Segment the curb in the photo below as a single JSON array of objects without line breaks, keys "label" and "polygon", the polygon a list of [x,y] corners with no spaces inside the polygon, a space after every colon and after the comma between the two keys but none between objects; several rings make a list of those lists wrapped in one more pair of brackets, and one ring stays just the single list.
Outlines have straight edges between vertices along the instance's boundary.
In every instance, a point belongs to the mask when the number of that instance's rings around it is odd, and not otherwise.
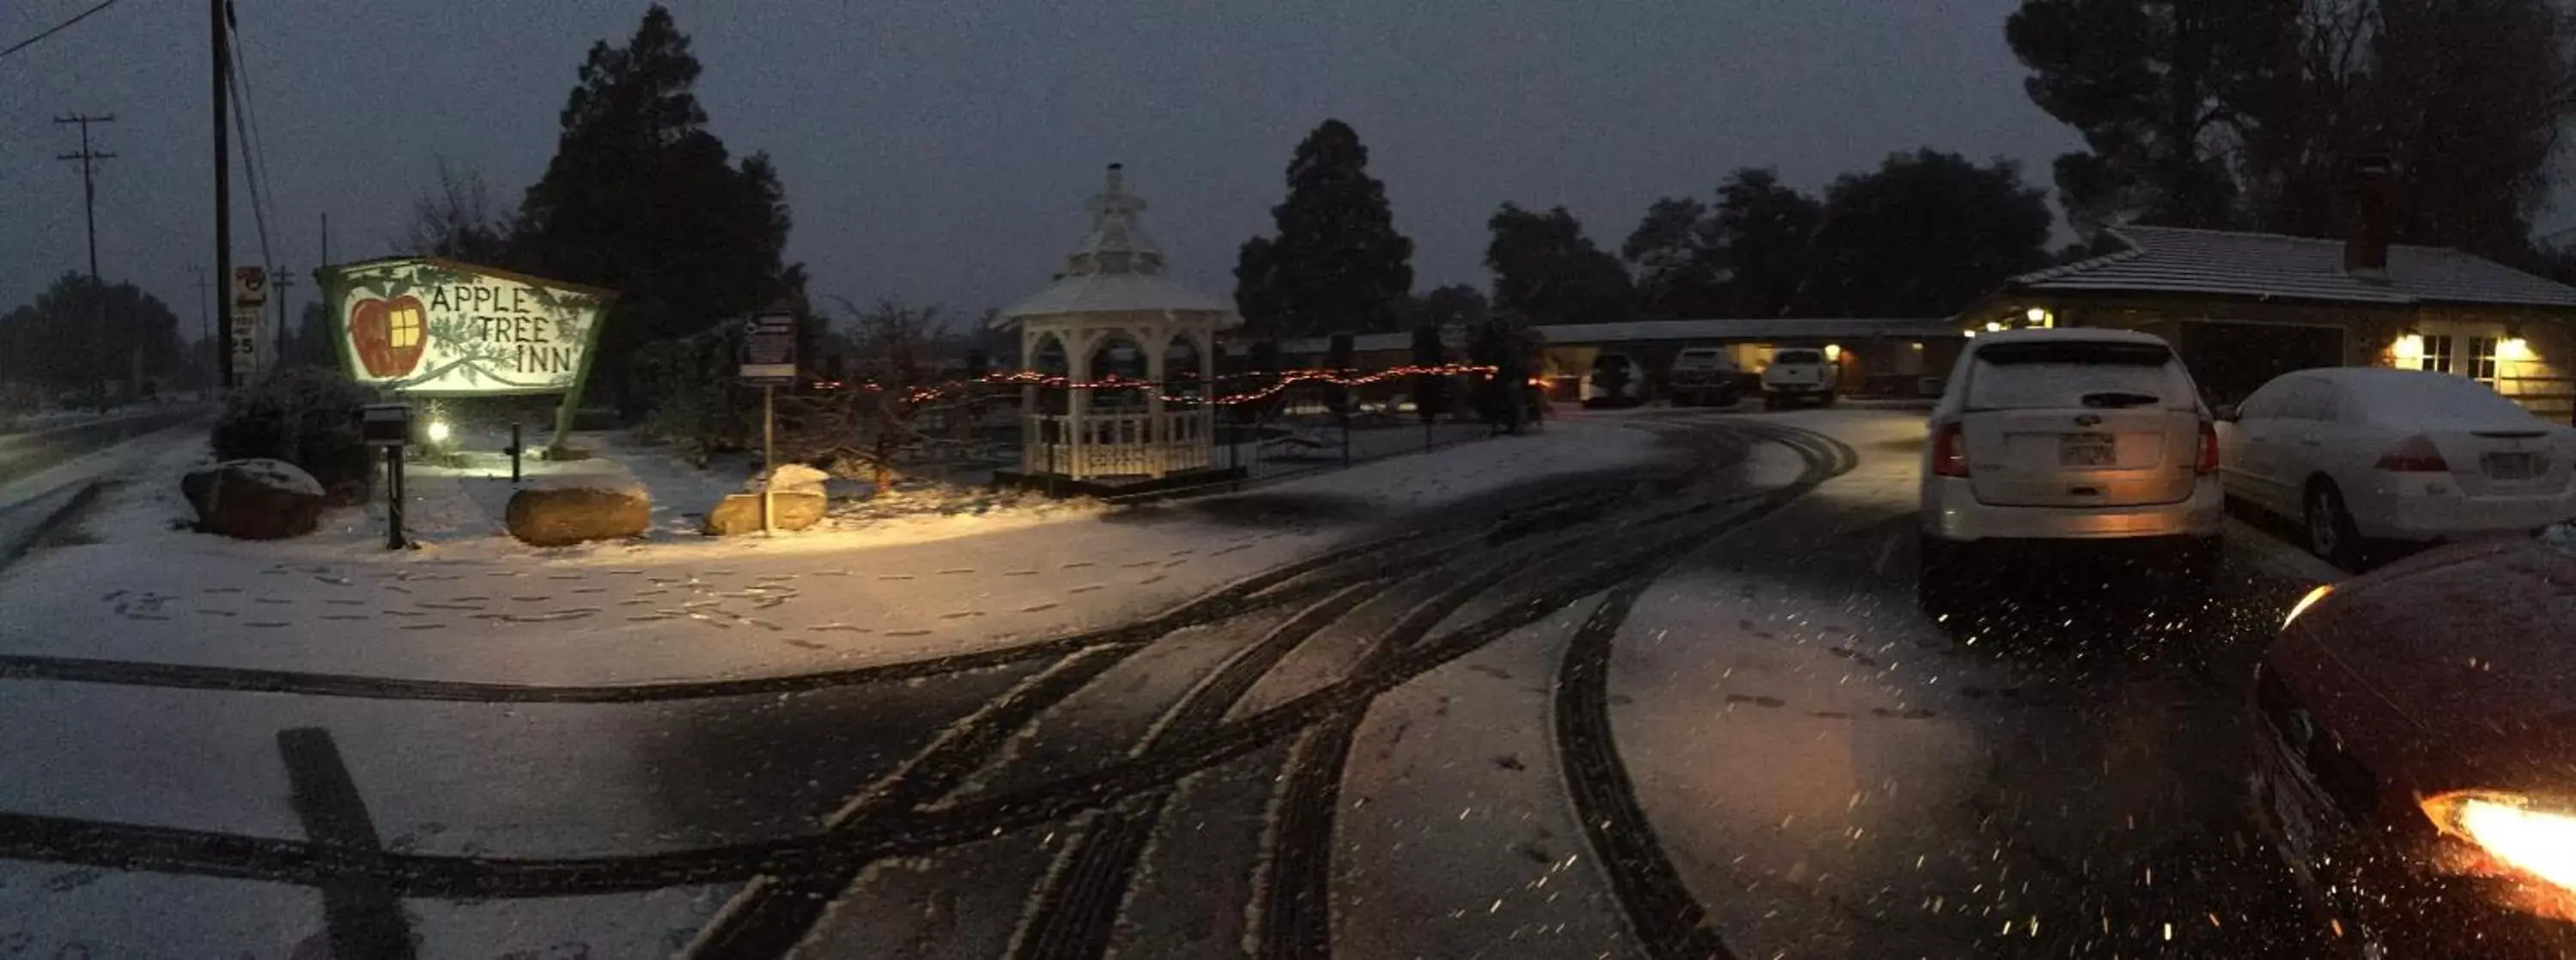
[{"label": "curb", "polygon": [[22,502],[17,509],[37,508],[50,498],[61,497],[61,502],[42,511],[39,519],[16,530],[0,528],[0,571],[4,571],[20,559],[39,541],[72,515],[91,502],[106,483],[105,479],[93,478],[73,482]]}]

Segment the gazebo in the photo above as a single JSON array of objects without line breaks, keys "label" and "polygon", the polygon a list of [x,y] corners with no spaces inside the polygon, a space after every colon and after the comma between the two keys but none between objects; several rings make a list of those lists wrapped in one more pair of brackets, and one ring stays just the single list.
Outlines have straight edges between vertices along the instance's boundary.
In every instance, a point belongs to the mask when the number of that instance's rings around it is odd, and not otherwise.
[{"label": "gazebo", "polygon": [[1070,385],[1034,384],[1023,387],[1024,481],[1148,482],[1213,468],[1214,413],[1211,394],[1216,332],[1243,322],[1228,302],[1193,291],[1165,275],[1165,256],[1137,222],[1146,201],[1125,191],[1120,164],[1111,164],[1104,191],[1088,200],[1093,225],[1049,285],[995,315],[994,328],[1019,327],[1023,361],[1030,369]]}]

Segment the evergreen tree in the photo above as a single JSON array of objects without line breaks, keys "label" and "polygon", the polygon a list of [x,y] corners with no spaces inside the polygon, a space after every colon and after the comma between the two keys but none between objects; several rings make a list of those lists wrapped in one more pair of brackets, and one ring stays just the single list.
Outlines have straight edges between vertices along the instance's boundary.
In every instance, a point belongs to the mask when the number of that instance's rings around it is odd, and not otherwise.
[{"label": "evergreen tree", "polygon": [[123,383],[139,378],[164,378],[175,383],[188,378],[188,357],[179,336],[179,320],[166,304],[131,283],[94,284],[85,273],[65,272],[31,302],[0,314],[0,382],[30,383],[51,390],[87,390],[100,381]]},{"label": "evergreen tree", "polygon": [[1612,322],[1630,318],[1635,294],[1629,276],[1617,257],[1599,249],[1582,231],[1576,219],[1561,206],[1539,214],[1506,202],[1489,221],[1491,236],[1484,263],[1494,274],[1493,307],[1528,325]]},{"label": "evergreen tree", "polygon": [[1300,142],[1286,171],[1289,195],[1273,209],[1276,237],[1254,237],[1242,245],[1236,271],[1236,302],[1252,333],[1279,339],[1315,336],[1337,331],[1372,332],[1395,330],[1401,327],[1404,302],[1412,287],[1411,241],[1395,231],[1382,183],[1366,173],[1367,151],[1353,129],[1339,120],[1327,120]]},{"label": "evergreen tree", "polygon": [[1741,317],[1777,317],[1787,315],[1793,308],[1798,290],[1812,272],[1813,246],[1824,215],[1821,202],[1779,182],[1775,171],[1765,168],[1746,168],[1735,171],[1718,189],[1719,201],[1708,223],[1703,243],[1715,265],[1713,271],[1719,278],[1717,315]]},{"label": "evergreen tree", "polygon": [[702,68],[667,10],[655,4],[625,46],[593,45],[562,113],[559,147],[543,176],[525,195],[511,250],[514,266],[551,278],[611,288],[619,293],[602,331],[597,368],[611,373],[595,386],[619,388],[625,360],[644,342],[686,335],[782,301],[803,303],[803,270],[781,263],[790,222],[778,176],[764,153],[732,162],[723,143],[704,129],[707,116],[690,91]]},{"label": "evergreen tree", "polygon": [[1621,248],[1621,256],[1634,270],[1639,313],[1652,317],[1673,318],[1716,316],[1717,290],[1720,280],[1715,259],[1708,247],[1708,209],[1698,199],[1666,197],[1655,201]]},{"label": "evergreen tree", "polygon": [[2007,277],[2045,265],[2050,257],[2045,247],[2053,220],[2041,191],[2023,185],[2016,162],[1999,159],[1982,168],[1956,154],[1925,150],[1891,155],[1875,172],[1843,175],[1830,187],[1814,253],[1814,278],[1803,291],[1799,312],[1814,316],[1923,318],[1952,315],[1996,289]]}]

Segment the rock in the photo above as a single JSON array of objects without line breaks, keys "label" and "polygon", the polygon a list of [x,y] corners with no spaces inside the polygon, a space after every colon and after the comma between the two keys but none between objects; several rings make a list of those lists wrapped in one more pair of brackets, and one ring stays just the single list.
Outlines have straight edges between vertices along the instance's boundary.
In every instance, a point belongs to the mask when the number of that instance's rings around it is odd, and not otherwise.
[{"label": "rock", "polygon": [[[708,512],[702,529],[707,535],[721,536],[761,532],[760,495],[756,493],[730,494]],[[782,491],[774,495],[774,527],[780,530],[801,530],[817,524],[827,512],[828,500],[818,487],[811,491]]]},{"label": "rock", "polygon": [[182,492],[197,513],[199,530],[242,539],[269,540],[290,538],[314,531],[325,504],[325,491],[311,475],[292,464],[272,459],[246,459],[229,461],[191,471],[182,477]]},{"label": "rock", "polygon": [[650,524],[650,497],[641,486],[604,478],[568,478],[517,491],[507,504],[505,522],[508,530],[516,539],[534,546],[563,546],[592,541],[630,538],[644,535]]},{"label": "rock", "polygon": [[823,471],[800,464],[788,464],[775,469],[770,478],[770,487],[780,493],[810,493],[822,495],[830,475]]}]

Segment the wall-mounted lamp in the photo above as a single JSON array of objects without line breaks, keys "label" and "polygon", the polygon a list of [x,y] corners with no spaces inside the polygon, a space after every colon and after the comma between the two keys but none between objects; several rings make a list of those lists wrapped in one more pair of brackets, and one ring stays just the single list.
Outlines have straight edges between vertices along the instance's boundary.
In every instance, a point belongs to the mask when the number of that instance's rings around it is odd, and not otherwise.
[{"label": "wall-mounted lamp", "polygon": [[2502,360],[2519,362],[2533,360],[2534,356],[2526,339],[2518,336],[2509,335],[2497,344],[2497,357]]},{"label": "wall-mounted lamp", "polygon": [[2048,328],[2053,327],[2053,315],[2049,310],[2039,307],[2032,307],[2026,311],[2025,318],[2030,326],[2037,328]]},{"label": "wall-mounted lamp", "polygon": [[2419,333],[2408,331],[2397,337],[2392,346],[2392,353],[2401,362],[2420,361],[2424,354],[2424,337]]},{"label": "wall-mounted lamp", "polygon": [[1823,353],[1826,359],[1830,362],[1838,362],[1842,354],[1843,350],[1839,345],[1829,344],[1823,348]]},{"label": "wall-mounted lamp", "polygon": [[1984,325],[1986,332],[1999,332],[2003,330],[2003,325],[1999,322],[1990,322]]}]

